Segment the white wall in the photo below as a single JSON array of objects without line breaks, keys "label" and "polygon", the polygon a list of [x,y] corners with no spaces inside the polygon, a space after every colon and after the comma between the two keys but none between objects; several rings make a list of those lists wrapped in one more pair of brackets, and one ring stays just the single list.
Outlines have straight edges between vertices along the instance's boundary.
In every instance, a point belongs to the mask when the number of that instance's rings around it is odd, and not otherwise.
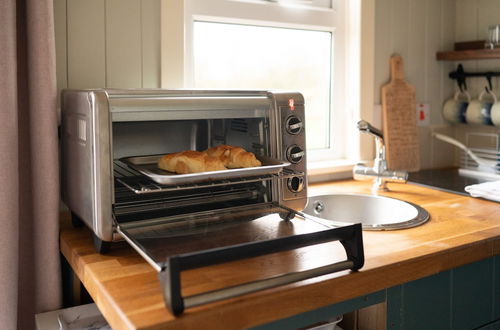
[{"label": "white wall", "polygon": [[[455,37],[457,41],[483,40],[487,38],[488,25],[496,25],[500,24],[500,1],[496,0],[456,0],[456,20]],[[498,127],[484,126],[458,125],[454,131],[455,137],[465,143],[467,134],[473,133],[490,134],[489,139],[483,136],[480,143],[483,148],[495,148],[498,144],[498,139],[491,135],[495,133],[498,137],[499,131]],[[453,64],[462,63],[466,72],[500,71],[500,60],[495,59],[493,60],[461,61]],[[468,90],[473,98],[477,98],[487,85],[486,78],[467,78],[467,84]],[[494,77],[492,80],[493,90],[500,100],[500,77]],[[459,153],[456,151],[456,163],[459,164]]]},{"label": "white wall", "polygon": [[160,86],[160,0],[54,0],[55,15],[57,69],[58,88],[97,88],[101,87],[122,88],[151,88]]},{"label": "white wall", "polygon": [[[380,104],[380,87],[389,81],[389,69],[388,60],[391,54],[396,52],[402,55],[404,60],[407,80],[416,87],[416,102],[429,103],[431,108],[431,126],[427,128],[419,128],[419,136],[421,147],[421,164],[423,168],[451,166],[456,162],[458,150],[444,143],[431,138],[430,133],[436,130],[463,140],[466,131],[493,132],[495,128],[466,125],[452,127],[442,119],[441,108],[444,101],[453,95],[456,90],[455,82],[448,78],[449,72],[454,71],[459,62],[435,61],[436,51],[453,50],[454,42],[464,41],[483,40],[487,38],[487,26],[500,23],[500,0],[377,0],[375,11],[375,50],[374,87],[375,103]],[[500,71],[500,60],[481,60],[479,61],[460,61],[466,71],[474,72],[491,70]],[[468,78],[467,83],[471,97],[477,97],[487,84],[485,78]],[[493,91],[500,96],[500,78],[493,78]],[[375,122],[380,114],[375,113]]]},{"label": "white wall", "polygon": [[[496,25],[500,24],[500,1],[496,0],[456,0],[456,22],[455,37],[457,41],[483,40],[487,38],[487,30],[489,25]],[[461,61],[465,71],[475,72],[482,71],[500,71],[500,60],[481,60],[479,61]],[[487,83],[484,78],[469,78],[467,81],[468,88],[472,96],[475,97],[482,91]],[[500,96],[500,78],[497,77],[492,80],[493,84],[493,89],[496,95]]]},{"label": "white wall", "polygon": [[[454,158],[438,156],[444,154],[441,149],[435,150],[430,135],[431,129],[444,124],[441,114],[441,107],[444,100],[453,94],[453,82],[447,77],[448,73],[454,69],[454,64],[449,62],[441,62],[436,60],[436,52],[443,50],[452,50],[455,39],[455,0],[377,0],[375,11],[375,51],[374,86],[375,104],[380,104],[380,91],[382,86],[389,82],[389,76],[390,72],[389,59],[393,53],[399,53],[403,59],[407,81],[416,87],[416,102],[421,103],[429,103],[431,110],[431,127],[419,129],[422,168],[441,167],[451,164]],[[380,113],[375,113],[374,122],[380,121]]]}]

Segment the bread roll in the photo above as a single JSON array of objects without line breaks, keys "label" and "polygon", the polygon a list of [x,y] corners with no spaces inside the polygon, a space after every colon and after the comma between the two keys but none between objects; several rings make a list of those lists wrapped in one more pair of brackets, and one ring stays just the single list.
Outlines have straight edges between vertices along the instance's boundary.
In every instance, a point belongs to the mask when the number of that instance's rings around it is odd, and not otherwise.
[{"label": "bread roll", "polygon": [[158,167],[164,170],[180,174],[198,173],[211,171],[226,170],[226,168],[221,160],[217,158],[209,157],[205,152],[191,151],[184,151],[182,152],[169,154],[162,157],[158,162]]},{"label": "bread roll", "polygon": [[219,146],[211,148],[205,151],[208,156],[213,157],[220,159],[227,168],[241,168],[254,167],[261,166],[261,162],[257,160],[255,155],[253,153],[245,151],[242,147],[238,147],[226,145],[219,145]]}]

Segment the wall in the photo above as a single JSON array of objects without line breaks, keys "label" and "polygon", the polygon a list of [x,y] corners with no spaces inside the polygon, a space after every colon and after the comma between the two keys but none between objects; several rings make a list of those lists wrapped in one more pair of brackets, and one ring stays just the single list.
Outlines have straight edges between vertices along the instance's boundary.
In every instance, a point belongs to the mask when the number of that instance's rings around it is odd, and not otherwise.
[{"label": "wall", "polygon": [[[373,71],[373,91],[364,91],[364,96],[373,92],[375,104],[380,104],[380,87],[389,81],[389,56],[396,52],[404,57],[407,80],[416,87],[417,102],[431,104],[431,126],[419,128],[422,168],[451,166],[456,151],[449,146],[430,137],[430,132],[436,129],[453,136],[454,130],[442,120],[441,111],[443,101],[453,95],[455,86],[446,74],[455,69],[456,63],[435,61],[435,53],[440,50],[451,50],[455,41],[485,39],[487,25],[500,23],[500,0],[375,0],[374,5],[374,51],[373,70],[364,69],[364,73]],[[130,88],[160,87],[161,62],[160,45],[160,14],[161,0],[54,0],[56,24],[57,68],[58,88],[78,88],[101,87]],[[497,60],[464,62],[465,69],[471,71],[497,69]],[[477,95],[484,86],[484,81],[472,78],[468,81],[472,95]],[[375,112],[370,120],[376,125],[380,125],[380,113]],[[494,88],[500,96],[500,78],[494,78]],[[362,114],[372,114],[372,109],[363,109]],[[362,143],[371,145],[367,138]]]},{"label": "wall", "polygon": [[[456,20],[455,37],[457,41],[483,40],[487,38],[488,25],[496,25],[500,24],[500,1],[496,0],[456,0]],[[493,149],[498,148],[498,138],[494,136],[499,134],[499,127],[486,126],[458,125],[455,129],[455,137],[465,143],[467,141],[474,146],[480,145],[483,148],[489,148]],[[500,60],[496,59],[494,60],[466,61],[455,62],[454,65],[463,64],[465,72],[475,72],[500,71]],[[468,78],[467,83],[468,91],[473,98],[477,98],[487,85],[487,80],[484,78]],[[494,93],[500,98],[500,77],[495,77],[491,80]],[[460,155],[457,151],[456,156],[456,163],[460,163]],[[477,141],[478,135],[472,136],[471,133],[480,133],[482,137]]]},{"label": "wall", "polygon": [[57,78],[59,88],[93,88],[100,87],[123,88],[152,88],[160,86],[160,0],[54,0],[55,14]]},{"label": "wall", "polygon": [[[500,1],[496,0],[456,0],[456,20],[455,37],[457,41],[483,40],[487,38],[487,30],[489,25],[493,25],[500,24]],[[500,71],[500,60],[482,60],[480,61],[462,61],[465,71],[486,71],[493,70]],[[471,78],[466,81],[472,97],[476,97],[483,90],[486,84],[486,80],[481,78]],[[493,89],[496,94],[500,96],[500,78],[498,77],[492,79],[493,85]]]},{"label": "wall", "polygon": [[[416,87],[416,103],[428,103],[430,107],[430,127],[419,127],[419,134],[421,154],[421,168],[442,167],[449,165],[453,162],[453,157],[444,156],[453,152],[448,146],[441,144],[435,144],[430,135],[431,130],[440,128],[445,124],[441,115],[441,108],[444,100],[453,94],[453,83],[446,75],[455,68],[453,63],[436,61],[436,52],[442,50],[452,50],[455,37],[455,0],[377,0],[375,10],[375,57],[374,80],[374,98],[375,104],[380,104],[380,88],[389,81],[389,58],[394,53],[399,53],[403,59],[407,81]],[[380,113],[375,110],[373,121],[380,126]]]},{"label": "wall", "polygon": [[[441,62],[435,60],[435,52],[442,50],[453,50],[454,42],[462,41],[481,40],[487,38],[487,26],[500,23],[500,0],[377,0],[375,11],[375,46],[374,85],[375,104],[380,104],[380,87],[389,81],[389,70],[388,59],[395,51],[404,57],[407,80],[416,87],[416,102],[431,104],[431,126],[418,128],[421,148],[421,164],[423,168],[444,167],[458,163],[459,151],[443,142],[431,138],[430,133],[436,131],[452,136],[464,141],[466,132],[476,131],[485,132],[494,132],[495,128],[466,125],[455,127],[450,126],[442,119],[441,108],[444,101],[453,95],[457,89],[454,82],[448,78],[448,73],[455,70],[458,62]],[[500,60],[482,60],[480,61],[462,61],[465,70],[470,72],[500,70]],[[484,78],[470,78],[467,82],[469,92],[473,98],[478,96],[487,84]],[[494,92],[500,96],[500,77],[492,79]],[[380,122],[380,114],[375,111],[373,121]]]}]

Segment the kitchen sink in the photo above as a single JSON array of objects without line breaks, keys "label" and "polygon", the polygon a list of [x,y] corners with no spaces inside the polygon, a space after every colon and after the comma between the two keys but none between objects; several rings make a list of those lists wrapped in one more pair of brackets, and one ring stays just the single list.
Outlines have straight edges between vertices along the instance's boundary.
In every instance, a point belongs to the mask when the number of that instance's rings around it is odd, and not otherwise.
[{"label": "kitchen sink", "polygon": [[429,220],[429,213],[421,207],[412,203],[393,198],[373,195],[355,194],[332,194],[328,195],[324,195],[309,197],[307,206],[302,212],[308,215],[325,220],[332,225],[343,225],[355,223],[361,223],[363,230],[389,230],[411,228],[422,224]]}]

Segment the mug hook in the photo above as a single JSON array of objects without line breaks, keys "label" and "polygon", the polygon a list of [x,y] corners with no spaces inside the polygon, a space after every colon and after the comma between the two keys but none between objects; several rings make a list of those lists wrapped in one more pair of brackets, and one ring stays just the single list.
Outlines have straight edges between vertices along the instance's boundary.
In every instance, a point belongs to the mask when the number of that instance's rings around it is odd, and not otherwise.
[{"label": "mug hook", "polygon": [[457,68],[456,75],[457,83],[459,88],[462,93],[467,90],[466,79],[466,77],[462,64],[459,64]]},{"label": "mug hook", "polygon": [[489,73],[486,73],[486,78],[488,83],[488,87],[485,87],[486,90],[489,94],[491,90],[492,92],[492,80],[491,82],[492,77],[492,73],[491,72],[487,72]]},{"label": "mug hook", "polygon": [[461,93],[462,93],[467,90],[466,84],[465,82],[465,78],[458,78],[457,80],[457,84]]}]

